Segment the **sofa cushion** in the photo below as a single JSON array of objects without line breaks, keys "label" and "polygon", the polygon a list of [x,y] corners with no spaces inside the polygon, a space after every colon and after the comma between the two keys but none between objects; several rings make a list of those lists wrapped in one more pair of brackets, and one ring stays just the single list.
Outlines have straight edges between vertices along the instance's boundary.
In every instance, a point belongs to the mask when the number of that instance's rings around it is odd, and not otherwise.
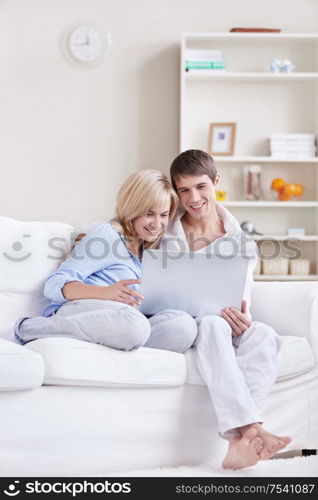
[{"label": "sofa cushion", "polygon": [[44,282],[48,275],[56,269],[69,250],[74,238],[74,228],[68,224],[57,222],[27,222],[14,220],[6,217],[0,217],[0,234],[5,236],[0,239],[0,306],[1,310],[0,321],[0,338],[19,316],[34,316],[40,314],[47,302],[43,295]]},{"label": "sofa cushion", "polygon": [[39,354],[17,344],[0,338],[0,391],[7,390],[18,390],[29,389],[41,386],[44,378],[44,362],[42,358]]},{"label": "sofa cushion", "polygon": [[[192,348],[185,355],[165,350],[142,348],[129,352],[111,349],[97,344],[61,337],[50,337],[36,340],[27,344],[27,348],[42,355],[45,363],[45,369],[44,384],[51,385],[109,386],[120,386],[161,387],[181,385],[185,382],[196,385],[205,385],[196,367]],[[278,359],[278,381],[284,380],[306,373],[314,367],[315,359],[309,343],[305,338],[284,335]]]},{"label": "sofa cushion", "polygon": [[[293,336],[281,336],[282,343],[278,357],[278,381],[284,380],[298,376],[311,370],[315,364],[315,358],[312,350],[306,338]],[[187,383],[195,385],[205,385],[196,367],[192,348],[186,354],[187,368]]]},{"label": "sofa cushion", "polygon": [[51,385],[109,386],[169,387],[183,385],[186,379],[186,362],[183,354],[163,350],[148,348],[142,348],[128,352],[112,349],[101,345],[63,337],[50,337],[33,341],[27,344],[28,348],[42,355],[45,363],[45,373],[44,384]]}]

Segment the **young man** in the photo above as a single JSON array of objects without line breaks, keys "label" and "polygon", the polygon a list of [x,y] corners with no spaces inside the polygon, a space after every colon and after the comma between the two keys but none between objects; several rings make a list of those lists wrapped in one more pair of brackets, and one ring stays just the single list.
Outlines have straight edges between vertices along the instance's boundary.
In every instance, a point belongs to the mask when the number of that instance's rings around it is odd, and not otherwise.
[{"label": "young man", "polygon": [[164,247],[169,250],[206,251],[209,247],[217,245],[219,253],[237,250],[246,254],[250,258],[247,284],[241,310],[231,307],[223,309],[222,316],[211,315],[197,318],[198,332],[194,347],[196,363],[201,375],[207,386],[216,412],[220,435],[229,441],[228,452],[222,463],[223,467],[236,469],[255,465],[260,459],[266,460],[281,450],[290,442],[290,438],[276,436],[262,428],[259,407],[270,390],[277,376],[277,356],[280,345],[280,338],[270,326],[257,322],[253,322],[248,309],[253,278],[252,274],[257,258],[255,242],[248,241],[235,218],[220,204],[216,203],[216,188],[220,179],[213,158],[205,152],[198,150],[189,150],[180,154],[173,162],[170,169],[171,179],[180,201],[180,210],[177,218],[170,226],[164,240]]}]

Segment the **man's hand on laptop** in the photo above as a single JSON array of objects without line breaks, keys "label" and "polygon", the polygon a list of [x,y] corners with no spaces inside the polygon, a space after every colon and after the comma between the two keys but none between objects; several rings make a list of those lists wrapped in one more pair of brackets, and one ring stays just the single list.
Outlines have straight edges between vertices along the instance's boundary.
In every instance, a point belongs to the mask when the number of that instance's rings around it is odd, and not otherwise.
[{"label": "man's hand on laptop", "polygon": [[241,335],[252,325],[252,321],[249,313],[247,309],[247,301],[242,299],[241,307],[241,311],[235,307],[226,308],[221,311],[222,316],[228,323],[232,329],[232,337]]}]

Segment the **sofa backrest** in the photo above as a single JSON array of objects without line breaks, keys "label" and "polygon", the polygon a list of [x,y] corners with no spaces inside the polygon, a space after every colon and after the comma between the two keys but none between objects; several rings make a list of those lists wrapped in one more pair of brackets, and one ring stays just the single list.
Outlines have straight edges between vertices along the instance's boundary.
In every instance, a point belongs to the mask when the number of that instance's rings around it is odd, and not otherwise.
[{"label": "sofa backrest", "polygon": [[252,319],[269,324],[281,335],[301,336],[306,337],[311,343],[316,342],[318,327],[318,281],[284,281],[262,282],[255,282],[252,293],[251,308]]},{"label": "sofa backrest", "polygon": [[48,275],[55,270],[70,250],[75,234],[75,228],[68,224],[59,222],[26,222],[14,220],[6,217],[0,217],[0,336],[7,336],[8,329],[12,329],[12,325],[19,316],[32,316],[40,314],[47,303],[43,296],[43,288],[44,282]]}]

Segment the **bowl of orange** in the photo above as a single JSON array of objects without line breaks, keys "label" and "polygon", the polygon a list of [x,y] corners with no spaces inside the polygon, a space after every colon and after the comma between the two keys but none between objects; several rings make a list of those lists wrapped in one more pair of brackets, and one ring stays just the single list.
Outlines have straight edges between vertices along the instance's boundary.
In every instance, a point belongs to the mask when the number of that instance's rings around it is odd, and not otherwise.
[{"label": "bowl of orange", "polygon": [[274,178],[271,183],[271,189],[278,193],[278,201],[290,201],[292,197],[296,196],[301,196],[304,191],[304,185],[297,183],[287,183],[281,178]]}]

